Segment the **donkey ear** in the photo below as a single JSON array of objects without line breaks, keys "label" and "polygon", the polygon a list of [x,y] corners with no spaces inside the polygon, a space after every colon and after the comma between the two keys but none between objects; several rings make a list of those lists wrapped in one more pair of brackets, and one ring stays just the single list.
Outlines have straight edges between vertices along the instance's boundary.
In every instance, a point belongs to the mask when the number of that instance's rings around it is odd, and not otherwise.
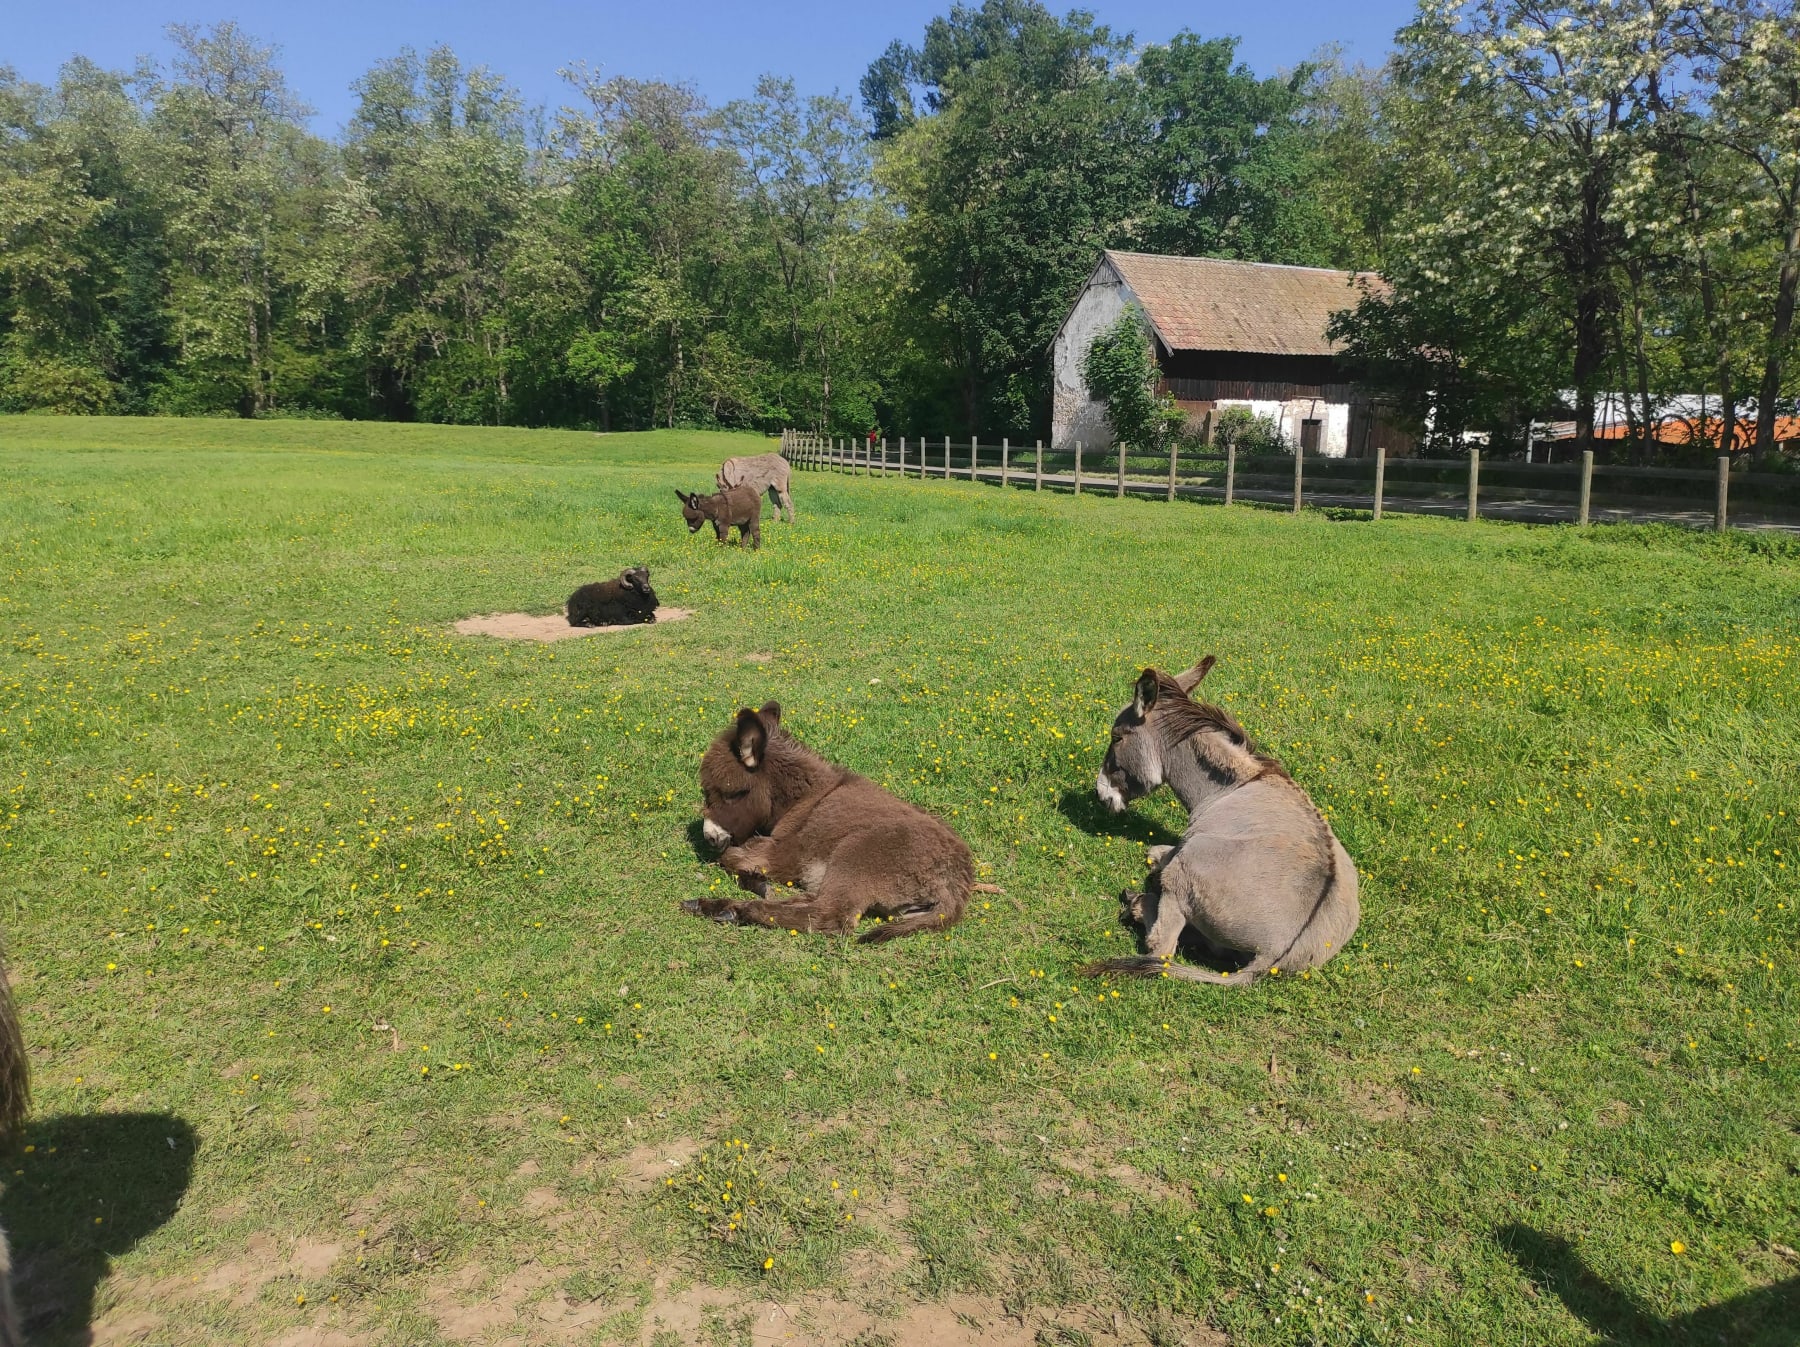
[{"label": "donkey ear", "polygon": [[679,489],[674,489],[674,493],[681,502],[685,505],[689,502],[689,497]]},{"label": "donkey ear", "polygon": [[765,703],[760,712],[761,719],[771,728],[778,726],[781,720],[782,710],[778,702],[772,700]]},{"label": "donkey ear", "polygon": [[1140,719],[1146,716],[1156,703],[1160,692],[1157,673],[1154,669],[1146,668],[1140,675],[1134,688],[1134,712]]},{"label": "donkey ear", "polygon": [[1207,675],[1216,662],[1216,656],[1207,655],[1193,667],[1176,676],[1176,681],[1184,693],[1190,693]]},{"label": "donkey ear", "polygon": [[751,771],[757,771],[763,763],[768,735],[768,729],[755,711],[747,707],[739,710],[733,734],[733,751],[745,768]]}]

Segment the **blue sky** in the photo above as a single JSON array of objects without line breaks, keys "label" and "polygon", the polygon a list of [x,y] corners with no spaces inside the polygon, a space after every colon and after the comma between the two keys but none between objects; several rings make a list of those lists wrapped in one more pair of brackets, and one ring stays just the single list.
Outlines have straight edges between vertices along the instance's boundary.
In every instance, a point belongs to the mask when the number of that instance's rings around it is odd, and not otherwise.
[{"label": "blue sky", "polygon": [[[138,54],[167,58],[166,24],[234,19],[263,41],[277,43],[292,87],[318,112],[313,128],[330,135],[352,111],[351,82],[374,62],[409,44],[421,49],[445,42],[468,62],[487,65],[510,80],[531,102],[556,107],[565,99],[556,69],[582,59],[609,75],[690,80],[713,102],[747,94],[761,72],[789,73],[807,94],[839,89],[853,95],[860,75],[893,37],[916,42],[929,18],[948,9],[950,0],[895,0],[874,4],[794,0],[779,4],[745,4],[719,0],[639,0],[635,3],[553,0],[198,0],[0,0],[0,61],[30,79],[49,82],[63,61],[77,52],[108,66],[129,66]],[[1265,75],[1303,59],[1325,42],[1341,43],[1350,59],[1379,63],[1394,32],[1413,12],[1412,0],[1260,0],[1256,3],[1174,4],[1100,0],[1089,5],[1104,23],[1157,42],[1186,26],[1205,36],[1239,35],[1243,60]]]}]

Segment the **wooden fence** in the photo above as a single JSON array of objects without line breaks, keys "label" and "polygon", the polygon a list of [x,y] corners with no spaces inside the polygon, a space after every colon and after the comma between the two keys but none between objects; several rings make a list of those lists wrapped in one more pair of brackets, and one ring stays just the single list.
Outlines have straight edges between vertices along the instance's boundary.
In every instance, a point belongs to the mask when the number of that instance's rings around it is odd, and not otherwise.
[{"label": "wooden fence", "polygon": [[790,429],[781,438],[781,453],[799,469],[932,480],[984,481],[1011,488],[1143,496],[1216,498],[1288,506],[1297,514],[1304,505],[1368,510],[1375,520],[1395,511],[1544,522],[1564,518],[1584,526],[1596,517],[1665,519],[1724,530],[1733,499],[1751,505],[1751,526],[1800,527],[1800,475],[1732,472],[1724,455],[1712,470],[1597,465],[1589,451],[1576,463],[1553,465],[1483,459],[1479,451],[1458,459],[1390,458],[1380,448],[1372,460],[1293,455],[1238,455],[1237,450],[1145,453],[1126,446],[1066,450],[944,437],[881,439],[823,437]]}]

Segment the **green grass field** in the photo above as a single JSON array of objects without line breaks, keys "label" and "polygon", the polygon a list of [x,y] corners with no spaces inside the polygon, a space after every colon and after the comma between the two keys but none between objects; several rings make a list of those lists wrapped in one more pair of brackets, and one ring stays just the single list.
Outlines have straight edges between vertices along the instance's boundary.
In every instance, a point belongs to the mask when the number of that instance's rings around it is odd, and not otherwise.
[{"label": "green grass field", "polygon": [[[35,1341],[265,1342],[322,1347],[450,1341],[906,1344],[935,1322],[948,1342],[1519,1343],[1791,1341],[1799,1318],[1800,879],[1800,550],[1746,537],[1320,516],[797,474],[798,526],[767,522],[756,555],[686,534],[672,493],[761,441],[708,434],[591,435],[391,425],[0,419],[0,839],[11,972],[36,1073],[36,1116],[0,1201]],[[1209,651],[1221,661],[1206,685],[1313,792],[1362,870],[1364,921],[1354,946],[1320,972],[1240,990],[1080,980],[1074,968],[1134,948],[1114,899],[1184,819],[1167,795],[1106,816],[1091,791],[1111,719],[1143,664],[1180,668]],[[806,742],[949,818],[993,885],[954,931],[883,946],[711,925],[678,910],[721,884],[696,842],[698,755],[739,704],[773,698]],[[455,618],[497,610],[553,611],[574,585],[640,561],[689,622],[544,646],[453,635]]]}]

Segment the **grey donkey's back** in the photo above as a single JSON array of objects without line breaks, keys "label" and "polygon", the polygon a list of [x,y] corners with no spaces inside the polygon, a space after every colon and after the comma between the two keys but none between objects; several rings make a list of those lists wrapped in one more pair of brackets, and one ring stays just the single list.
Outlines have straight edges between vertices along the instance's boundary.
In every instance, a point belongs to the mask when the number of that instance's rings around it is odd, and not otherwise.
[{"label": "grey donkey's back", "polygon": [[1249,952],[1249,963],[1227,975],[1185,965],[1167,967],[1172,977],[1221,985],[1244,985],[1269,972],[1296,974],[1321,966],[1344,947],[1360,922],[1358,879],[1354,863],[1304,791],[1285,775],[1269,775],[1240,788],[1192,821],[1181,843],[1164,856],[1152,879],[1159,906],[1193,928],[1216,950]]},{"label": "grey donkey's back", "polygon": [[795,522],[794,505],[790,494],[791,466],[780,453],[733,457],[726,460],[717,471],[716,482],[721,490],[736,486],[747,487],[759,494],[767,492],[779,518],[784,510],[787,523]]}]

